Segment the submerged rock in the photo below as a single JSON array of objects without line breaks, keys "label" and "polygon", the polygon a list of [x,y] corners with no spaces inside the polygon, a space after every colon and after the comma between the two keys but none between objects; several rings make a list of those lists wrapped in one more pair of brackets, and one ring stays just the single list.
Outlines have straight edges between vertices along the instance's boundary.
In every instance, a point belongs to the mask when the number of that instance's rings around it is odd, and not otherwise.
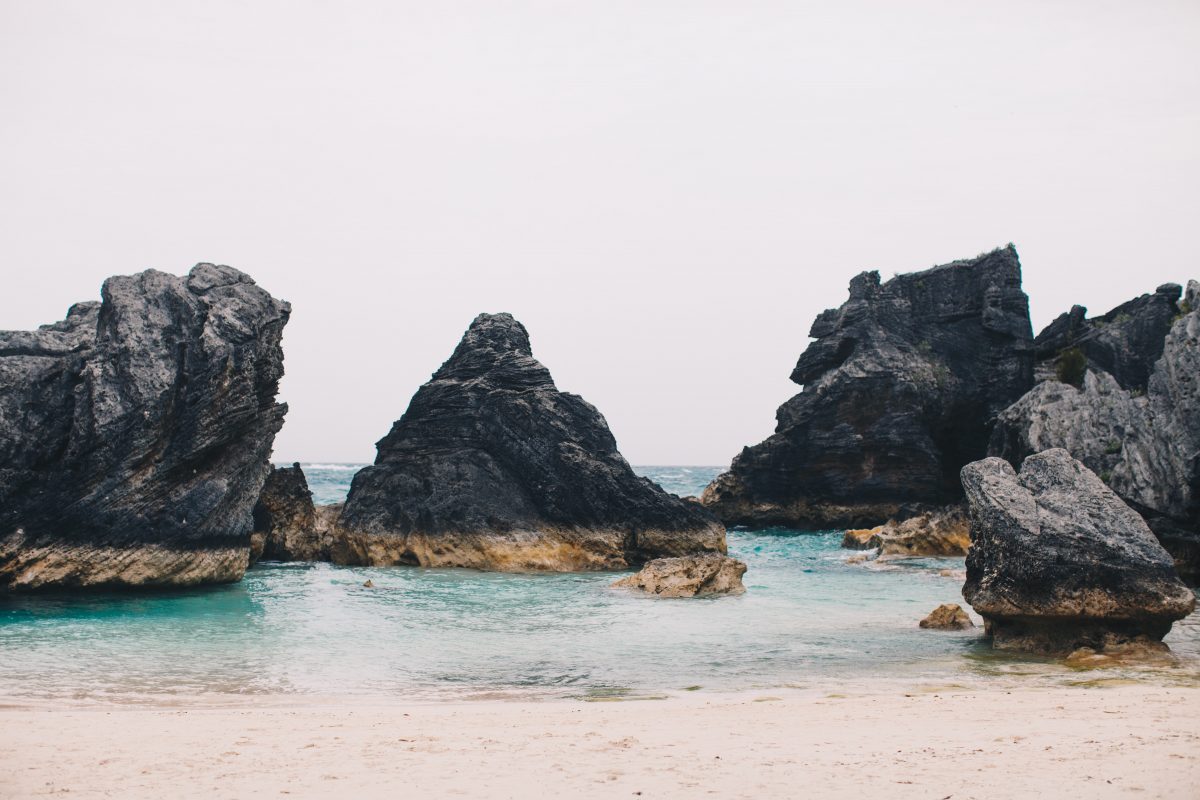
[{"label": "submerged rock", "polygon": [[821,314],[810,329],[813,341],[798,362],[791,378],[804,389],[778,409],[776,434],[736,456],[730,469],[706,488],[701,500],[720,518],[730,524],[781,525],[804,528],[866,527],[877,520],[906,517],[960,500],[958,471],[965,463],[985,455],[993,417],[1027,391],[1033,384],[1032,334],[1017,254],[1011,246],[975,258],[893,278],[882,284],[878,272],[863,273],[851,281],[848,302]]},{"label": "submerged rock", "polygon": [[741,577],[748,569],[744,563],[728,556],[714,553],[657,559],[648,562],[639,572],[612,583],[613,587],[637,589],[660,597],[675,598],[744,593],[745,589]]},{"label": "submerged rock", "polygon": [[926,617],[919,622],[919,628],[941,630],[964,630],[974,628],[974,624],[963,608],[957,604],[943,604],[936,608]]},{"label": "submerged rock", "polygon": [[1164,642],[1143,639],[1132,641],[1108,635],[1099,649],[1085,646],[1072,651],[1064,660],[1067,666],[1079,669],[1106,668],[1132,665],[1139,666],[1156,665],[1163,666],[1176,664],[1177,660]]},{"label": "submerged rock", "polygon": [[[1076,386],[1054,380],[1044,381],[999,415],[989,451],[1017,466],[1026,456],[1051,448],[1064,448],[1094,471],[1120,496],[1144,516],[1175,558],[1179,572],[1194,583],[1200,575],[1200,284],[1191,280],[1185,298],[1169,318],[1156,347],[1151,347],[1152,331],[1162,332],[1165,304],[1178,295],[1178,286],[1162,287],[1156,295],[1142,297],[1143,312],[1124,323],[1140,332],[1132,344],[1111,347],[1113,352],[1131,354],[1117,360],[1118,373],[1105,372],[1090,357]],[[1144,360],[1157,353],[1143,391],[1135,381]],[[1119,326],[1115,321],[1101,333]]]},{"label": "submerged rock", "polygon": [[200,263],[184,278],[155,271],[110,278],[102,286],[102,301],[73,305],[65,320],[31,332],[0,331],[0,589],[27,589],[56,586],[163,586],[239,580],[248,563],[253,508],[270,468],[269,454],[287,408],[274,401],[283,371],[280,338],[291,309],[233,268]]},{"label": "submerged rock", "polygon": [[656,557],[725,550],[724,527],[703,508],[668,493],[631,471],[599,411],[578,396],[557,390],[547,369],[533,358],[526,329],[508,314],[482,314],[472,323],[452,356],[414,396],[405,414],[379,443],[376,463],[356,473],[340,522],[341,533],[332,556],[337,563],[369,565],[409,564],[468,567],[507,571],[623,569]]},{"label": "submerged rock", "polygon": [[991,457],[966,466],[961,473],[970,511],[972,541],[963,596],[983,618],[997,648],[1065,654],[1084,646],[1099,650],[1121,643],[1161,640],[1174,622],[1194,610],[1195,596],[1174,574],[1172,562],[1140,516],[1064,449],[1054,449],[1026,458],[1019,477],[1005,460]]}]

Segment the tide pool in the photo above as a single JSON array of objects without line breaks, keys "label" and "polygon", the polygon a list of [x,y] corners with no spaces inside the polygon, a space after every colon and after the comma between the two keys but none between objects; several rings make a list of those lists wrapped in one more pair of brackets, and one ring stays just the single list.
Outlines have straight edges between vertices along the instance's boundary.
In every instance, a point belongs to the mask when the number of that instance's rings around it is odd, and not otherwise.
[{"label": "tide pool", "polygon": [[[979,631],[935,632],[918,629],[917,621],[941,602],[961,602],[961,578],[939,574],[944,570],[962,570],[962,559],[916,559],[880,565],[847,564],[848,551],[840,549],[841,532],[729,531],[729,552],[748,563],[745,596],[665,601],[608,588],[617,574],[507,574],[421,568],[347,568],[321,564],[260,564],[238,584],[169,593],[17,596],[0,599],[0,697],[134,700],[200,694],[207,696],[294,694],[425,698],[510,695],[609,697],[643,696],[695,689],[714,691],[799,687],[835,692],[893,680],[911,686],[967,685],[1006,680],[1055,684],[1130,678],[1192,683],[1200,679],[1200,626],[1195,615],[1177,624],[1167,640],[1181,661],[1174,669],[1074,671],[1049,660],[993,653]],[[304,465],[317,503],[341,501],[358,465]],[[679,494],[697,494],[718,470],[704,467],[643,467],[638,471]]]}]

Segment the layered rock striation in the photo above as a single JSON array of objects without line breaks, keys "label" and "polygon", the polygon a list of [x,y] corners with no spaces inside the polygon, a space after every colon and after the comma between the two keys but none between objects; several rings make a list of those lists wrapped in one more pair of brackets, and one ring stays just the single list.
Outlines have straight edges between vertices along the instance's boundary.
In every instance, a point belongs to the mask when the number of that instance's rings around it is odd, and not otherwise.
[{"label": "layered rock striation", "polygon": [[[1180,573],[1194,583],[1200,575],[1200,284],[1192,280],[1181,303],[1176,285],[1168,285],[1107,314],[1111,324],[1099,327],[1109,352],[1126,354],[1112,373],[1090,354],[1081,365],[1077,385],[1052,379],[1041,383],[998,416],[989,451],[1017,466],[1029,455],[1050,448],[1064,448],[1094,471],[1121,497],[1142,514],[1175,557]],[[1077,326],[1086,331],[1096,331],[1091,322]],[[1062,339],[1074,348],[1079,339]],[[1148,367],[1148,376],[1141,382],[1142,367]],[[1038,340],[1055,339],[1045,333]],[[1128,332],[1114,330],[1122,324]]]},{"label": "layered rock striation", "polygon": [[548,370],[533,357],[526,329],[508,314],[482,314],[475,319],[452,355],[412,399],[404,415],[378,444],[376,462],[356,474],[339,522],[341,532],[332,558],[344,564],[453,566],[512,571],[622,569],[657,557],[725,551],[724,528],[704,508],[669,494],[631,471],[599,411],[578,396],[557,390]]},{"label": "layered rock striation", "polygon": [[1174,622],[1192,612],[1195,596],[1176,576],[1172,561],[1143,520],[1083,464],[1062,449],[1051,449],[1025,459],[1019,476],[1008,462],[992,457],[965,466],[961,473],[970,512],[972,546],[968,555],[963,596],[984,619],[995,647],[1064,655],[1086,646],[1098,651],[1160,641]]},{"label": "layered rock striation", "polygon": [[900,519],[962,499],[957,472],[964,464],[985,455],[994,417],[1033,385],[1032,334],[1017,252],[1011,246],[980,256],[881,282],[878,272],[864,272],[851,281],[848,302],[821,314],[810,329],[814,340],[800,358],[791,376],[804,390],[778,409],[776,434],[736,456],[731,467],[705,490],[702,500],[723,522],[756,526],[779,524],[803,528],[866,527],[890,518]]},{"label": "layered rock striation", "polygon": [[247,567],[253,508],[270,468],[269,454],[287,408],[274,402],[283,371],[280,338],[291,309],[233,268],[200,263],[184,278],[155,271],[110,278],[102,286],[102,301],[76,304],[64,320],[35,331],[0,331],[0,588],[187,585],[238,580]]}]

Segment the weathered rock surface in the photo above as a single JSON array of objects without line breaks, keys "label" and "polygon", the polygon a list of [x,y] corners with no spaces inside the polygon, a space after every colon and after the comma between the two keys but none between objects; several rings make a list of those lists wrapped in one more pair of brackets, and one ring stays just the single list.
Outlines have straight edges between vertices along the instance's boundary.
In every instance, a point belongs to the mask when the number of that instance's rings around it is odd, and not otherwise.
[{"label": "weathered rock surface", "polygon": [[[1028,455],[1050,448],[1063,447],[1102,477],[1114,491],[1146,517],[1175,557],[1180,573],[1194,582],[1200,574],[1200,325],[1200,284],[1193,280],[1156,350],[1146,343],[1149,333],[1138,339],[1139,347],[1114,348],[1113,352],[1142,353],[1138,360],[1121,361],[1130,388],[1124,388],[1121,379],[1090,362],[1079,388],[1052,380],[1041,383],[999,415],[989,451],[1017,466]],[[1126,325],[1157,330],[1164,302],[1178,295],[1173,284],[1133,302],[1146,305],[1142,313],[1156,324],[1137,325],[1140,316],[1130,317]],[[1159,354],[1142,392],[1132,380],[1132,366],[1155,352]]]},{"label": "weathered rock surface", "polygon": [[622,569],[657,557],[725,550],[724,528],[704,508],[671,495],[631,471],[599,411],[576,395],[558,391],[545,367],[533,358],[526,329],[508,314],[484,314],[475,319],[451,357],[414,396],[405,414],[379,443],[376,463],[356,474],[339,524],[342,531],[332,557],[339,563],[375,565],[404,564],[469,567],[508,571]]},{"label": "weathered rock surface", "polygon": [[936,608],[926,617],[919,622],[919,628],[939,630],[964,630],[976,627],[969,616],[959,604],[943,604]]},{"label": "weathered rock surface", "polygon": [[1182,289],[1178,284],[1163,284],[1154,293],[1140,296],[1117,307],[1102,316],[1090,319],[1086,317],[1086,308],[1077,305],[1057,318],[1035,338],[1034,346],[1037,359],[1049,369],[1055,359],[1068,349],[1079,348],[1092,369],[1111,374],[1124,389],[1145,389],[1155,364],[1163,352],[1164,340],[1177,315]]},{"label": "weathered rock surface", "polygon": [[637,589],[656,596],[672,598],[745,593],[745,588],[741,578],[748,568],[743,562],[725,555],[713,553],[704,554],[656,559],[649,562],[638,572],[613,583],[613,587]]},{"label": "weathered rock surface", "polygon": [[314,507],[311,493],[300,465],[296,463],[289,467],[272,469],[253,512],[255,537],[261,536],[263,542],[260,554],[251,560],[261,559],[275,561],[330,561],[337,521],[342,505]]},{"label": "weathered rock surface", "polygon": [[846,530],[841,546],[849,549],[876,550],[881,557],[950,557],[966,555],[970,542],[966,514],[960,506],[952,506],[941,510],[923,513],[902,521],[891,520],[875,528]]},{"label": "weathered rock surface", "polygon": [[846,549],[865,550],[874,549],[879,545],[870,543],[872,539],[877,536],[883,531],[885,526],[881,525],[871,528],[848,529],[844,534],[841,546]]},{"label": "weathered rock surface", "polygon": [[200,263],[184,278],[152,270],[105,281],[101,301],[73,305],[65,320],[34,331],[0,331],[0,588],[13,590],[58,586],[160,586],[235,581],[248,566],[252,510],[270,468],[268,455],[287,408],[274,402],[283,368],[280,338],[291,309],[234,268]]},{"label": "weathered rock surface", "polygon": [[1032,335],[1017,253],[1012,247],[882,282],[877,272],[864,273],[850,281],[850,299],[840,308],[822,312],[809,333],[816,339],[801,356],[791,377],[804,390],[778,409],[776,434],[736,456],[731,467],[704,491],[702,502],[726,523],[817,528],[866,527],[888,518],[903,518],[960,500],[959,468],[985,454],[994,417],[1033,386]]},{"label": "weathered rock surface", "polygon": [[971,518],[972,547],[967,558],[967,578],[962,595],[983,618],[996,647],[1047,653],[1068,653],[1084,646],[1099,650],[1119,643],[1160,641],[1174,622],[1190,613],[1196,604],[1194,594],[1176,577],[1170,556],[1161,547],[1142,518],[1081,463],[1063,449],[1054,449],[1026,458],[1019,477],[1005,460],[991,457],[968,465],[961,471]]}]

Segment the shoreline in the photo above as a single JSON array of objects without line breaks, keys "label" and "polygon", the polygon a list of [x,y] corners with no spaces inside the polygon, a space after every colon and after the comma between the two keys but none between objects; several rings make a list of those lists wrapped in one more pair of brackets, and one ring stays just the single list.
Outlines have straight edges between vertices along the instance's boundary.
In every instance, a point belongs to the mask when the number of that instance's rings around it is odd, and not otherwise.
[{"label": "shoreline", "polygon": [[52,702],[35,708],[0,707],[0,756],[8,768],[0,781],[0,795],[26,798],[68,792],[73,797],[322,797],[334,794],[368,798],[405,794],[474,797],[526,797],[561,791],[573,797],[759,796],[890,797],[1026,797],[1037,791],[1054,796],[1194,796],[1200,787],[1200,688],[1141,684],[1024,689],[1007,682],[994,688],[922,687],[859,690],[836,687],[719,693],[683,692],[658,700],[587,701],[511,699],[418,701],[320,696],[283,704],[253,702],[237,706],[115,705],[81,707]]}]

